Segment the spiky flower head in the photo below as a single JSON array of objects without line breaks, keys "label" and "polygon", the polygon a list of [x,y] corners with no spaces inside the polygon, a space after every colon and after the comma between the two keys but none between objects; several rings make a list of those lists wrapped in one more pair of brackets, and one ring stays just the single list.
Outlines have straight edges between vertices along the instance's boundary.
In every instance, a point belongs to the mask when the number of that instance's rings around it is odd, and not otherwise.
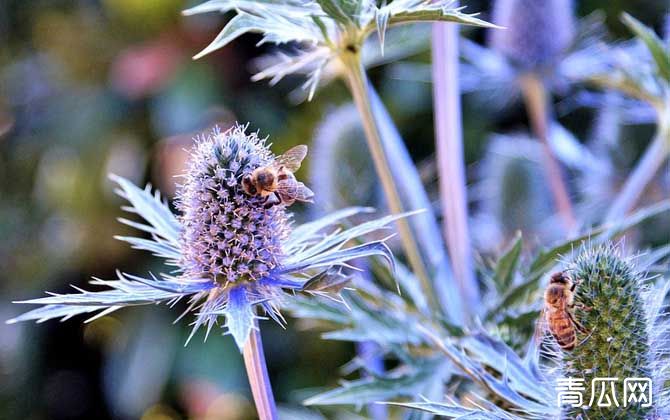
[{"label": "spiky flower head", "polygon": [[499,51],[515,64],[524,70],[530,70],[555,63],[566,50],[574,38],[575,26],[572,0],[550,0],[546,1],[528,0],[496,0],[493,12],[493,22],[506,28],[505,30],[491,30],[489,41],[492,48]]},{"label": "spiky flower head", "polygon": [[171,274],[151,275],[147,278],[118,272],[118,280],[93,280],[91,284],[107,286],[108,290],[93,292],[77,288],[78,293],[60,294],[21,302],[43,306],[12,319],[10,323],[28,320],[43,321],[54,318],[68,318],[80,314],[98,312],[92,319],[127,306],[165,302],[171,305],[188,298],[190,304],[184,313],[195,312],[194,327],[189,340],[201,326],[206,326],[207,334],[222,316],[226,319],[224,326],[242,349],[256,321],[258,308],[277,322],[283,323],[278,304],[291,292],[316,290],[320,293],[340,290],[343,282],[341,267],[348,266],[349,260],[378,254],[393,263],[391,252],[382,239],[351,246],[352,240],[382,228],[404,215],[388,216],[342,230],[326,231],[341,220],[370,209],[350,208],[332,213],[318,220],[290,229],[290,215],[283,204],[267,207],[263,198],[246,194],[241,187],[242,178],[260,166],[272,165],[276,159],[264,140],[239,125],[225,132],[214,131],[197,139],[191,157],[189,168],[179,189],[177,205],[182,214],[175,216],[157,192],[152,192],[151,186],[141,190],[123,178],[111,176],[120,186],[118,193],[132,204],[124,209],[142,216],[146,224],[120,219],[124,223],[150,234],[152,239],[132,237],[117,237],[138,249],[148,250],[176,268]]},{"label": "spiky flower head", "polygon": [[[584,330],[577,332],[577,344],[573,350],[563,352],[561,358],[562,376],[583,379],[585,384],[584,403],[586,407],[566,408],[565,414],[567,418],[632,419],[659,418],[654,416],[662,410],[659,389],[663,388],[667,379],[666,342],[667,327],[659,315],[663,300],[667,293],[667,286],[652,293],[642,274],[637,271],[629,259],[623,257],[619,246],[609,243],[595,247],[585,246],[570,265],[568,272],[576,283],[574,316]],[[654,394],[652,400],[657,403],[650,407],[643,404],[622,404],[624,378],[650,378],[653,382]],[[615,384],[615,398],[619,399],[620,404],[607,407],[597,403],[600,396],[599,385],[592,387],[597,378],[618,378]],[[607,393],[611,384],[607,383]]]},{"label": "spiky flower head", "polygon": [[274,157],[263,140],[254,133],[247,134],[243,127],[238,126],[225,133],[216,133],[199,140],[193,152],[184,182],[178,189],[177,207],[182,213],[179,219],[183,227],[182,236],[182,256],[181,265],[187,277],[196,278],[209,276],[219,283],[256,281],[266,276],[279,264],[282,254],[281,241],[287,237],[289,217],[284,206],[266,207],[264,197],[250,196],[242,190],[241,179],[259,167],[273,165]]}]

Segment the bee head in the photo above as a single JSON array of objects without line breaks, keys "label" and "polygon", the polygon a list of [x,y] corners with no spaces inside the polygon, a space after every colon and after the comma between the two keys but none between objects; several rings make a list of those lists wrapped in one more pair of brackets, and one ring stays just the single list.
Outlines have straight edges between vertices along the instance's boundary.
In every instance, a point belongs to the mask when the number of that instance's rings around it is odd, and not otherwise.
[{"label": "bee head", "polygon": [[553,274],[552,275],[550,279],[550,283],[554,283],[567,284],[571,282],[570,278],[565,272],[561,271]]},{"label": "bee head", "polygon": [[252,176],[250,174],[246,174],[242,179],[242,186],[245,192],[250,195],[254,195],[257,193],[257,189],[254,185]]},{"label": "bee head", "polygon": [[259,186],[263,189],[270,189],[274,183],[275,182],[275,178],[274,174],[270,171],[266,170],[259,172],[256,177],[257,182]]}]

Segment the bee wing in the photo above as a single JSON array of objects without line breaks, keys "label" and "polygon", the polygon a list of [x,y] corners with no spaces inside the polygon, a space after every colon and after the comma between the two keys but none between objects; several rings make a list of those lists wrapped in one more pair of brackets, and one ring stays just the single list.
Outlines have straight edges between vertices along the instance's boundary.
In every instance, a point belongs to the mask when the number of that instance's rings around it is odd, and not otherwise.
[{"label": "bee wing", "polygon": [[298,182],[296,196],[295,195],[296,200],[307,202],[311,202],[314,196],[314,195],[313,191],[306,186],[301,182]]},{"label": "bee wing", "polygon": [[277,157],[275,165],[278,167],[283,166],[291,172],[295,172],[300,168],[302,160],[304,159],[307,153],[308,149],[306,145],[299,145],[290,149],[283,154]]},{"label": "bee wing", "polygon": [[536,321],[535,326],[533,337],[534,341],[539,345],[542,343],[543,339],[548,328],[546,318],[546,311],[543,307]]},{"label": "bee wing", "polygon": [[301,182],[290,180],[281,180],[278,184],[277,192],[281,195],[287,197],[291,199],[302,201],[311,201],[314,195],[311,189],[307,187]]}]

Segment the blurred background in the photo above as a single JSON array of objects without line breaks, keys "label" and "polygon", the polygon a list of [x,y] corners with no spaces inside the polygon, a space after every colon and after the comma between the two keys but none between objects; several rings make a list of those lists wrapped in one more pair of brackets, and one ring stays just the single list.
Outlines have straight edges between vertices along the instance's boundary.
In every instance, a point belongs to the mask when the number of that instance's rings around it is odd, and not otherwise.
[{"label": "blurred background", "polygon": [[[318,159],[326,165],[309,165],[298,173],[318,193],[315,208],[295,207],[300,221],[320,211],[355,204],[379,204],[374,179],[366,162],[337,165],[346,144],[361,151],[364,143],[340,80],[323,87],[312,102],[300,102],[294,91],[303,81],[289,78],[275,87],[250,82],[254,60],[270,50],[256,47],[259,37],[246,36],[226,48],[195,62],[190,58],[210,42],[229,17],[215,14],[185,18],[179,11],[196,3],[177,0],[5,0],[0,2],[0,320],[9,319],[24,309],[9,302],[42,295],[43,291],[65,292],[72,285],[83,286],[90,277],[113,278],[115,269],[139,274],[162,269],[151,255],[131,250],[112,235],[129,233],[129,228],[117,222],[121,203],[106,175],[119,174],[141,185],[150,182],[170,198],[175,192],[173,176],[180,173],[193,135],[216,124],[225,129],[235,121],[250,122],[250,128],[270,137],[276,153],[301,142],[312,145],[313,161]],[[196,340],[184,348],[189,322],[170,325],[178,313],[165,307],[124,310],[86,325],[79,321],[12,325],[0,324],[0,419],[247,419],[255,416],[241,358],[231,339],[213,333],[206,344]],[[552,240],[551,214],[536,145],[527,139],[527,119],[522,102],[510,100],[482,100],[481,91],[465,94],[463,114],[473,236],[481,259],[500,250],[519,228],[531,244]],[[398,126],[428,186],[435,187],[432,106],[427,36],[418,33],[411,55],[370,69],[370,75]],[[322,342],[317,332],[304,331],[299,323],[288,320],[288,332],[266,321],[263,332],[275,396],[281,404],[297,409],[312,387],[333,386],[354,350],[350,343]],[[645,109],[624,124],[600,97],[595,107],[582,87],[562,86],[558,80],[555,98],[557,119],[577,143],[612,154],[616,169],[626,175],[653,134],[653,120]],[[624,9],[662,35],[665,15],[670,8],[666,0],[583,0],[576,3],[576,14],[581,17],[601,12],[610,40],[630,37],[618,17]],[[597,213],[617,177],[585,177],[573,171],[568,174],[573,193],[582,197],[582,214]],[[340,169],[357,187],[335,192],[328,176]],[[488,19],[493,5],[487,0],[461,2]],[[647,229],[647,244],[667,242],[667,230]],[[648,192],[650,203],[667,193],[667,176]],[[485,45],[488,36],[482,30],[468,30],[463,33],[470,40]],[[480,85],[482,75],[462,69],[464,81]],[[350,143],[332,140],[346,127]]]}]

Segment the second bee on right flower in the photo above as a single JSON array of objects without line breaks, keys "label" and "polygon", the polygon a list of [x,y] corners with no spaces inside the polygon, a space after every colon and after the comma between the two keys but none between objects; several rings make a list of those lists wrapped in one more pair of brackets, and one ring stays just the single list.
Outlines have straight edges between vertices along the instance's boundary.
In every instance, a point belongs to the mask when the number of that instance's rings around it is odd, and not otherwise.
[{"label": "second bee on right flower", "polygon": [[548,329],[561,349],[568,351],[574,349],[577,341],[577,331],[585,333],[585,329],[576,319],[573,311],[575,306],[574,297],[574,292],[577,285],[566,273],[561,271],[552,275],[544,296],[544,315]]}]

